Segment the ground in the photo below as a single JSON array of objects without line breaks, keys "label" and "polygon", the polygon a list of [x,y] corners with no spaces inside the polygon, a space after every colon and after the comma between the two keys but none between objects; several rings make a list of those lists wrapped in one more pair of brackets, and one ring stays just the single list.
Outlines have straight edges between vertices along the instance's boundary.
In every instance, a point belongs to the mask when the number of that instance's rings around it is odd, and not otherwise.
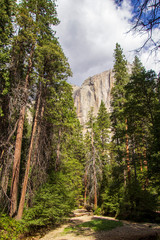
[{"label": "ground", "polygon": [[103,219],[116,221],[118,221],[113,218],[96,216],[89,216],[85,215],[85,216],[74,217],[70,219],[69,223],[62,226],[46,234],[44,237],[40,238],[33,238],[31,239],[52,240],[157,240],[158,238],[158,234],[160,237],[160,225],[147,223],[141,224],[143,223],[134,223],[126,221],[123,221],[123,226],[119,227],[116,228],[109,231],[100,231],[96,232],[90,228],[86,228],[80,231],[71,231],[66,233],[64,230],[65,228],[77,225],[81,223],[93,220],[98,218],[99,219]]}]

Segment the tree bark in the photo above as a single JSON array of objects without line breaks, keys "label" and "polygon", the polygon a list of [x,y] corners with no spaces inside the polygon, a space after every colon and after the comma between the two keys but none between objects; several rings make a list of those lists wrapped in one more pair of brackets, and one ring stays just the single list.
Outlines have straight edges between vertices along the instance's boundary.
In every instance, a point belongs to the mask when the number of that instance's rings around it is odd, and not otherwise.
[{"label": "tree bark", "polygon": [[59,167],[60,161],[60,150],[61,136],[61,129],[60,127],[58,134],[58,138],[57,151],[56,150],[57,153],[55,165],[55,171],[57,172]]},{"label": "tree bark", "polygon": [[146,176],[144,189],[145,188],[149,185],[149,180],[147,176],[148,172],[148,164],[147,160],[146,149],[145,149],[143,154],[144,156],[143,164],[145,171],[147,173]]},{"label": "tree bark", "polygon": [[96,211],[97,207],[97,186],[96,175],[95,162],[95,156],[93,160],[94,161],[93,164],[94,178],[94,208]]},{"label": "tree bark", "polygon": [[84,178],[85,191],[84,194],[84,205],[88,204],[87,203],[87,169],[86,167]]},{"label": "tree bark", "polygon": [[39,141],[41,130],[41,123],[44,113],[44,103],[41,108],[40,119],[40,123],[38,125],[37,136],[36,134],[35,145],[34,154],[33,161],[33,165],[32,168],[35,164],[37,159],[38,151],[38,147]]},{"label": "tree bark", "polygon": [[20,167],[21,149],[22,143],[23,129],[24,123],[25,111],[26,105],[24,105],[21,110],[19,120],[17,132],[15,148],[14,159],[13,170],[12,174],[11,191],[11,198],[10,215],[11,217],[16,213],[17,209],[17,198],[18,192],[19,174]]},{"label": "tree bark", "polygon": [[[5,193],[6,195],[7,193],[9,178],[10,166],[11,168],[12,161],[10,157],[11,156],[7,156],[7,160],[3,167],[2,171],[1,182],[1,187]],[[0,193],[0,197],[1,199],[1,195]]]},{"label": "tree bark", "polygon": [[94,208],[96,211],[97,207],[97,188],[96,173],[96,165],[95,167],[96,164],[95,151],[93,139],[93,129],[92,131],[92,150],[93,164],[93,173],[94,177],[93,175],[94,179]]},{"label": "tree bark", "polygon": [[23,184],[22,188],[20,201],[18,211],[16,218],[18,220],[22,218],[22,217],[24,206],[26,193],[28,180],[30,167],[31,157],[33,147],[33,143],[37,127],[37,122],[38,116],[40,105],[40,100],[41,96],[40,93],[38,99],[37,104],[36,111],[34,120],[33,125],[32,133],[31,138],[29,150],[27,162],[25,173]]},{"label": "tree bark", "polygon": [[131,178],[130,173],[130,166],[129,151],[129,143],[127,131],[128,130],[127,119],[125,120],[126,124],[126,158],[127,172],[128,181],[130,182],[130,176]]},{"label": "tree bark", "polygon": [[136,183],[137,181],[137,165],[136,167],[137,163],[136,165],[135,152],[135,146],[134,139],[132,139],[133,145],[132,152],[132,156],[134,168],[134,174]]},{"label": "tree bark", "polygon": [[32,67],[32,60],[34,49],[34,45],[30,53],[30,57],[28,67],[28,69],[25,80],[24,93],[24,103],[21,109],[19,119],[17,131],[17,133],[15,147],[14,159],[12,177],[11,186],[11,190],[10,194],[11,198],[10,215],[11,217],[16,213],[17,209],[17,200],[18,192],[19,174],[20,167],[21,151],[22,144],[23,130],[24,122],[25,112],[28,94],[28,89],[29,77]]}]

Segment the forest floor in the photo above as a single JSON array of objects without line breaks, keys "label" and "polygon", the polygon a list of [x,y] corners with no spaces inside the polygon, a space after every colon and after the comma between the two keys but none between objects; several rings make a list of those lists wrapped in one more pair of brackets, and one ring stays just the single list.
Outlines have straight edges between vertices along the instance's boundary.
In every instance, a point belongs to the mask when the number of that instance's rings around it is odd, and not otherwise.
[{"label": "forest floor", "polygon": [[92,228],[88,227],[83,227],[79,228],[80,223],[81,224],[86,223],[89,221],[93,221],[101,219],[106,220],[111,220],[115,222],[119,221],[113,218],[97,216],[93,215],[89,216],[85,215],[84,216],[74,217],[70,219],[69,223],[63,225],[56,229],[49,232],[44,236],[43,237],[39,237],[29,238],[32,239],[38,240],[36,239],[45,240],[155,240],[160,239],[160,225],[156,224],[146,223],[135,223],[127,221],[120,221],[124,224],[123,225],[107,231],[102,230],[98,231],[94,231]]}]

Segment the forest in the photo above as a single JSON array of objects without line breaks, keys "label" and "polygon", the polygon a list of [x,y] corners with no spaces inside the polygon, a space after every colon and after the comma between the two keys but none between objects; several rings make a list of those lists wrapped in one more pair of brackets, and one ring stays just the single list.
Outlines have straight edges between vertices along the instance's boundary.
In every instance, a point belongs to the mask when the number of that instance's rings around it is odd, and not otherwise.
[{"label": "forest", "polygon": [[18,4],[13,0],[1,0],[0,5],[0,233],[3,239],[17,239],[18,234],[34,231],[40,228],[61,223],[75,208],[90,208],[96,214],[137,221],[143,221],[160,222],[160,217],[158,213],[160,209],[160,121],[160,77],[152,70],[147,71],[136,55],[130,73],[128,69],[128,64],[121,47],[117,42],[114,52],[114,65],[113,69],[115,81],[112,90],[111,112],[107,112],[104,102],[101,102],[98,115],[94,116],[92,107],[88,114],[88,120],[85,127],[85,135],[77,117],[72,96],[72,87],[66,80],[72,74],[69,64],[53,28],[59,23],[55,1],[37,0],[23,0]]}]

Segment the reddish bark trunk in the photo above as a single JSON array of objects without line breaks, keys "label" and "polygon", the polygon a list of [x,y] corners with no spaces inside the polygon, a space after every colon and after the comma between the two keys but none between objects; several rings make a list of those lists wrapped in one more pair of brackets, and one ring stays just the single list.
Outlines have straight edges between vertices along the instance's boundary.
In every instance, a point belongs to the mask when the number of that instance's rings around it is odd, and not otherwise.
[{"label": "reddish bark trunk", "polygon": [[[42,123],[38,124],[37,137],[36,135],[35,144],[34,154],[33,161],[33,167],[35,165],[37,158],[38,152],[38,148],[39,140],[41,129],[41,124]],[[44,107],[42,104],[40,116],[40,122],[42,120],[44,112]]]},{"label": "reddish bark trunk", "polygon": [[27,74],[25,79],[24,94],[24,104],[22,108],[21,108],[18,125],[17,132],[15,147],[14,159],[12,176],[11,187],[11,193],[10,191],[11,197],[10,196],[11,201],[10,212],[10,216],[12,216],[16,213],[17,209],[17,199],[18,191],[19,175],[20,165],[21,153],[22,139],[23,135],[23,131],[25,112],[28,94],[28,87],[29,77],[32,67],[32,60],[34,49],[34,45],[30,53],[30,57],[29,61]]},{"label": "reddish bark trunk", "polygon": [[57,153],[55,165],[55,171],[58,171],[59,166],[60,162],[60,149],[61,135],[61,129],[60,127],[58,134],[58,140],[57,149]]},{"label": "reddish bark trunk", "polygon": [[33,147],[33,143],[37,127],[37,122],[39,110],[40,104],[40,95],[39,95],[37,103],[36,111],[34,120],[32,132],[30,144],[28,156],[26,168],[25,173],[23,184],[22,188],[20,201],[18,211],[16,218],[17,220],[18,218],[18,220],[22,218],[22,217],[24,206],[26,193],[28,180],[30,167],[31,157]]},{"label": "reddish bark trunk", "polygon": [[16,213],[17,209],[17,198],[18,192],[19,174],[20,164],[21,152],[22,140],[23,132],[24,118],[25,114],[25,110],[26,106],[24,105],[21,110],[19,120],[17,132],[15,148],[14,159],[13,170],[12,174],[11,191],[11,198],[10,215],[11,217]]}]

